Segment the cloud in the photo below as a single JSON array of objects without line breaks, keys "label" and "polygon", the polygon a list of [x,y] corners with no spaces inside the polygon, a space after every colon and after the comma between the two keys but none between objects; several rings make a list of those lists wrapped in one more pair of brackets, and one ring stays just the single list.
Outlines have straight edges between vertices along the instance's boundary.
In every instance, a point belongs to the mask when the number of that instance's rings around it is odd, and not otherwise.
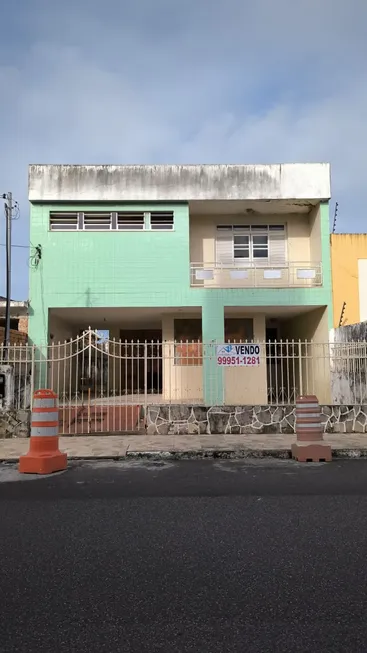
[{"label": "cloud", "polygon": [[[238,0],[186,0],[185,4],[168,0],[138,0],[134,4],[117,0],[52,3],[47,0],[19,1],[16,9],[6,9],[3,18],[11,25],[11,37],[0,44],[0,87],[2,91],[1,130],[0,191],[12,190],[21,205],[22,217],[14,226],[13,242],[28,243],[27,168],[28,162],[81,163],[250,162],[331,161],[333,177],[333,199],[339,202],[339,225],[341,229],[363,231],[367,94],[365,26],[367,22],[367,6],[363,0],[277,0],[258,0],[257,4]],[[27,296],[27,250],[14,250],[13,296]],[[4,242],[3,227],[0,242]]]}]

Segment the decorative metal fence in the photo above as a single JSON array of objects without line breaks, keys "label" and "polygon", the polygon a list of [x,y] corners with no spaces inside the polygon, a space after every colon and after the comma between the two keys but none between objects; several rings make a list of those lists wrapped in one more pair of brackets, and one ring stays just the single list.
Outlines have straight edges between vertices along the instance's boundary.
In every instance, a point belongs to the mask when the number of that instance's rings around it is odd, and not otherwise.
[{"label": "decorative metal fence", "polygon": [[46,387],[52,388],[59,395],[60,417],[63,432],[125,431],[136,429],[139,418],[148,404],[214,404],[218,405],[265,404],[281,405],[294,403],[299,394],[316,394],[322,404],[367,404],[367,343],[320,343],[300,341],[218,343],[103,340],[96,331],[89,330],[74,340],[45,346],[15,345],[0,348],[0,362],[11,367],[14,384],[14,408],[30,408],[34,390]]}]

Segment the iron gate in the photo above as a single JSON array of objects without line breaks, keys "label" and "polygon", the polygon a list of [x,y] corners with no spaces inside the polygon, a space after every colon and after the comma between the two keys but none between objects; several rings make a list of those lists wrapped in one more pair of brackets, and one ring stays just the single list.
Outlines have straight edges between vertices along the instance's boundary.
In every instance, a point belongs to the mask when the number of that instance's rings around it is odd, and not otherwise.
[{"label": "iron gate", "polygon": [[37,386],[51,387],[59,395],[60,433],[67,434],[117,433],[138,432],[144,429],[144,417],[149,397],[150,401],[158,400],[161,387],[162,348],[160,343],[134,342],[105,339],[96,331],[89,329],[79,337],[68,342],[51,345],[49,349],[49,358],[45,361],[39,360],[35,370],[36,376],[35,382]]}]

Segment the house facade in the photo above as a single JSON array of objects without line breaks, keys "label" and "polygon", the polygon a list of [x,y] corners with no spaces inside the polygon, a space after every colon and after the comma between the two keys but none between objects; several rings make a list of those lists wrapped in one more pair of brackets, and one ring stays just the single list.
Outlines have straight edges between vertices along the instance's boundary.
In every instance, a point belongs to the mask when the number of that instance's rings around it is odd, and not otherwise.
[{"label": "house facade", "polygon": [[[293,385],[295,393],[307,390],[296,381],[301,372],[306,379],[311,370],[322,401],[329,402],[327,370],[317,372],[317,357],[313,349],[295,357],[296,343],[308,341],[312,346],[326,344],[333,325],[329,225],[330,171],[328,164],[287,164],[283,165],[181,165],[135,166],[31,165],[29,169],[30,241],[40,245],[40,262],[30,270],[29,340],[37,347],[77,339],[89,329],[107,334],[106,357],[125,359],[123,372],[114,365],[107,373],[115,395],[138,391],[130,377],[140,375],[139,386],[152,382],[162,401],[213,404],[267,404],[271,375],[286,376],[277,386]],[[145,364],[134,368],[134,343],[150,343],[144,350]],[[277,345],[282,339],[287,363],[279,367]],[[126,358],[130,358],[129,382],[115,376],[128,377]],[[235,350],[234,345],[245,343],[247,348]],[[127,342],[131,344],[130,354],[125,355]]]}]

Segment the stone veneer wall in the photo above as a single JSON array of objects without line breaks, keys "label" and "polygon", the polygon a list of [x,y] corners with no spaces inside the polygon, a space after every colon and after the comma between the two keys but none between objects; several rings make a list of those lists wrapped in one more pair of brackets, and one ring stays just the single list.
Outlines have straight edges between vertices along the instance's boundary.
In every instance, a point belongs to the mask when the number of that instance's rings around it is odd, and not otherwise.
[{"label": "stone veneer wall", "polygon": [[[261,433],[265,434],[280,433],[295,433],[295,406],[213,406],[209,407],[184,405],[151,405],[147,407],[146,429],[147,433],[152,435],[159,434],[242,434]],[[338,406],[321,406],[322,420],[325,432],[344,433],[367,433],[367,405],[355,406]],[[31,412],[29,409],[7,410],[0,409],[0,438],[23,437],[29,437]]]},{"label": "stone veneer wall", "polygon": [[[295,405],[279,406],[215,406],[207,407],[199,405],[149,405],[147,409],[146,422],[146,430],[148,434],[237,434],[262,433],[266,434],[279,433],[295,433]],[[367,432],[367,405],[348,406],[344,405],[321,406],[322,421],[325,432],[350,433],[354,432],[363,433]]]},{"label": "stone veneer wall", "polygon": [[14,437],[19,438],[24,438],[29,437],[30,429],[30,421],[31,411],[27,409],[4,410],[0,409],[0,438],[10,438]]}]

